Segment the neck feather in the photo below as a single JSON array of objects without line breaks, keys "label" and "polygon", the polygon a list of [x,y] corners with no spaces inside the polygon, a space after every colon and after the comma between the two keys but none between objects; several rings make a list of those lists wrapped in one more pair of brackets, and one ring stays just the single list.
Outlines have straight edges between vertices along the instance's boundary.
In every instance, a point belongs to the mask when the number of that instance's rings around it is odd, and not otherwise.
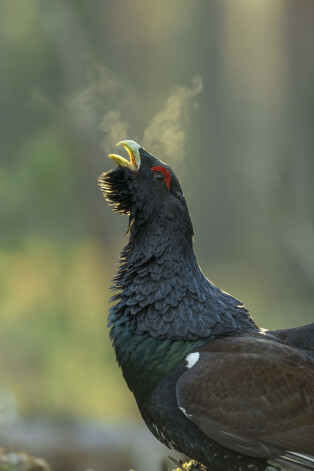
[{"label": "neck feather", "polygon": [[221,290],[205,278],[198,265],[192,248],[192,230],[188,225],[180,226],[180,221],[173,219],[163,222],[153,218],[151,223],[139,224],[135,221],[131,227],[129,243],[121,253],[120,268],[114,279],[114,289],[119,291],[113,298],[119,302],[110,309],[109,325],[124,325],[139,334],[148,334],[152,337],[162,339],[166,338],[175,339],[194,340],[258,329],[248,312],[239,301]]}]

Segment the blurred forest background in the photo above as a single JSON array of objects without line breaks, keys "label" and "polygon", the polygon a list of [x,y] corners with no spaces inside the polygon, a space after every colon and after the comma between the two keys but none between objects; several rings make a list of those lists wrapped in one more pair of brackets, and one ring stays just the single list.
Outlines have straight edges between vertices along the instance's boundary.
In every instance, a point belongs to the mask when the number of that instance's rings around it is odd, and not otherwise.
[{"label": "blurred forest background", "polygon": [[0,289],[1,311],[0,340],[0,445],[11,446],[9,430],[17,419],[36,419],[46,417],[69,422],[78,420],[120,425],[126,434],[126,425],[140,420],[136,406],[115,362],[106,327],[110,281],[116,269],[118,253],[125,243],[126,218],[111,214],[96,184],[99,175],[113,166],[107,155],[119,151],[114,145],[124,138],[136,140],[152,153],[172,166],[182,182],[195,230],[195,249],[202,269],[212,281],[244,302],[259,324],[267,328],[281,328],[314,321],[314,301],[314,4],[312,0],[157,0],[80,0],[0,0],[0,88],[1,140],[0,197],[1,224],[0,237]]}]

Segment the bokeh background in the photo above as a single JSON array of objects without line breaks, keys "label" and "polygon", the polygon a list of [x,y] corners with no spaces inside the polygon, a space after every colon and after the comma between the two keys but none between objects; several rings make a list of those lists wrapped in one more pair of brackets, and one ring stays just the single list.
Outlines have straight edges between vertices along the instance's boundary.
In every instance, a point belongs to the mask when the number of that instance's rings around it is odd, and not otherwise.
[{"label": "bokeh background", "polygon": [[[148,467],[136,462],[138,455],[148,454],[137,408],[115,362],[106,327],[110,280],[116,269],[118,253],[125,243],[126,219],[110,212],[96,184],[99,175],[113,166],[107,158],[119,140],[127,138],[141,143],[148,151],[171,164],[182,182],[195,230],[195,248],[202,269],[212,281],[245,302],[259,324],[270,329],[313,322],[314,288],[314,86],[314,4],[312,0],[160,0],[151,2],[144,0],[0,0],[0,91],[1,135],[0,203],[1,219],[0,242],[0,288],[1,310],[0,341],[0,444],[12,450],[22,445],[26,451],[46,455],[56,469],[85,469],[84,451],[87,446],[87,462],[96,469],[114,471],[136,466],[138,471]],[[109,463],[93,459],[100,450],[117,450],[118,458]],[[137,435],[137,452],[129,452]],[[150,470],[156,462],[151,455]]]}]

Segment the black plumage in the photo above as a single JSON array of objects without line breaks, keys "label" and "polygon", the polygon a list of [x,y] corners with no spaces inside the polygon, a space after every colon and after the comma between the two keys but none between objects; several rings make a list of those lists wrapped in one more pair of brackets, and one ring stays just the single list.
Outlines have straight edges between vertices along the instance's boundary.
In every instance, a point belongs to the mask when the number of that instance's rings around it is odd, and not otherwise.
[{"label": "black plumage", "polygon": [[100,176],[100,185],[108,201],[116,212],[129,215],[129,242],[121,253],[120,268],[114,279],[115,304],[111,309],[109,317],[110,333],[118,360],[128,385],[134,395],[147,426],[160,441],[200,462],[213,471],[236,470],[271,471],[275,465],[302,470],[314,469],[314,323],[303,327],[270,332],[259,328],[241,302],[212,284],[201,272],[193,251],[193,229],[187,206],[179,183],[171,168],[148,153],[132,141],[123,141],[131,157],[130,162],[118,156],[111,156],[120,167]]}]

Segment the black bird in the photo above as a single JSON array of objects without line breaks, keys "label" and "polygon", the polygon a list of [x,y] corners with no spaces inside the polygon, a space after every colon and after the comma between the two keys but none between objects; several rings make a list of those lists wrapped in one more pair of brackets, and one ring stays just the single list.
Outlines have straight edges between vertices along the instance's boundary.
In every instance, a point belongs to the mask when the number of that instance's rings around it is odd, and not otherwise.
[{"label": "black bird", "polygon": [[147,152],[132,140],[120,142],[128,152],[131,162],[117,155],[109,155],[119,167],[101,175],[99,180],[101,189],[114,211],[129,215],[129,242],[121,253],[120,267],[114,279],[115,304],[111,309],[109,317],[110,334],[118,361],[128,386],[134,395],[143,418],[151,432],[164,444],[196,460],[212,471],[269,471],[277,469],[314,470],[314,323],[292,329],[269,331],[260,328],[240,301],[218,288],[205,277],[196,260],[192,246],[193,229],[187,206],[179,182],[171,168]]}]

